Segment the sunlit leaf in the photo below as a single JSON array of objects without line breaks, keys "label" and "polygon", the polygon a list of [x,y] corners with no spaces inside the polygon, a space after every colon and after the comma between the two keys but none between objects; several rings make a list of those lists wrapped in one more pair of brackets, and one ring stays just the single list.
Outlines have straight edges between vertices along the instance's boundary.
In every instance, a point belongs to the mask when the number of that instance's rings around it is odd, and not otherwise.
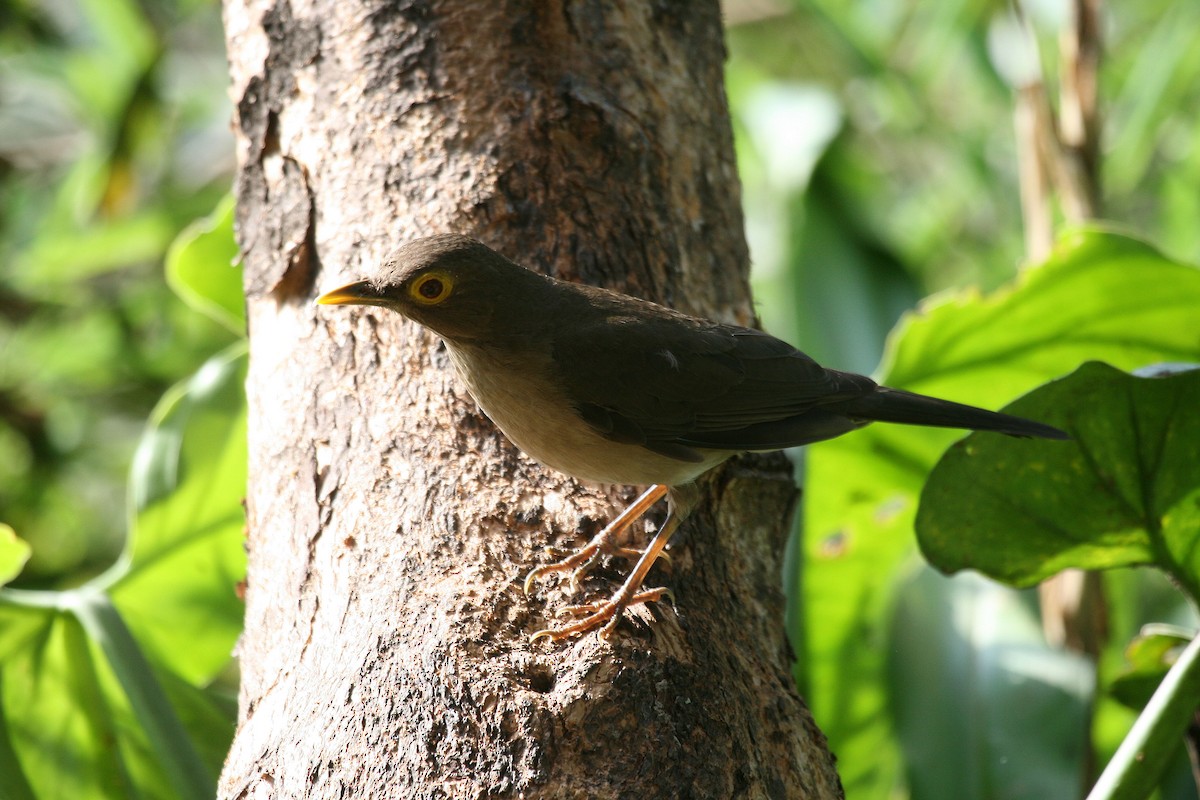
[{"label": "sunlit leaf", "polygon": [[[0,795],[7,800],[34,800],[36,796],[14,747],[7,711],[3,704],[3,694],[0,690]],[[0,686],[3,681],[3,670],[0,668]]]},{"label": "sunlit leaf", "polygon": [[245,333],[245,317],[241,270],[237,262],[238,250],[233,233],[234,202],[231,195],[224,198],[211,215],[190,225],[178,236],[168,252],[166,263],[167,280],[173,289],[188,305],[218,321],[236,333]]},{"label": "sunlit leaf", "polygon": [[0,706],[11,751],[6,753],[0,736],[0,760],[13,762],[11,787],[0,779],[0,788],[16,793],[23,775],[38,797],[204,797],[212,794],[216,773],[233,731],[231,712],[195,686],[226,663],[240,626],[242,608],[234,589],[244,573],[241,502],[245,478],[244,343],[214,358],[189,381],[169,392],[156,411],[138,452],[130,478],[131,534],[126,553],[112,569],[82,588],[60,592],[0,590]]},{"label": "sunlit leaf", "polygon": [[8,717],[14,748],[39,797],[103,798],[136,796],[125,754],[119,744],[121,737],[112,698],[102,690],[93,649],[77,620],[68,614],[41,610],[42,634],[31,646],[6,658],[3,675],[3,706]]},{"label": "sunlit leaf", "polygon": [[16,653],[29,647],[31,641],[44,634],[45,619],[42,608],[52,607],[53,603],[49,601],[42,607],[21,605],[12,601],[11,596],[15,590],[9,589],[0,589],[0,667]]},{"label": "sunlit leaf", "polygon": [[[59,610],[46,592],[9,592],[0,593],[0,625],[21,616],[30,632],[16,648],[4,653],[0,675],[0,764],[11,763],[0,775],[0,797],[79,798],[83,800],[135,797],[168,799],[209,797],[222,759],[213,749],[226,747],[232,735],[230,720],[199,690],[167,672],[150,670],[134,641],[107,623],[85,626],[72,610]],[[184,720],[192,741],[208,743],[198,748],[205,756],[198,760],[178,727],[177,716]],[[167,727],[147,723],[148,715],[168,719]],[[164,703],[160,680],[167,684],[171,705]],[[79,607],[65,591],[61,604]],[[94,595],[102,607],[112,608],[102,596]],[[131,704],[130,688],[138,698]],[[158,697],[148,705],[145,697]],[[178,716],[173,707],[185,709]]]},{"label": "sunlit leaf", "polygon": [[125,704],[137,725],[126,734],[137,748],[141,757],[138,761],[146,766],[144,776],[133,776],[142,783],[167,783],[178,797],[205,800],[215,793],[215,775],[201,761],[194,745],[162,688],[141,646],[131,634],[122,617],[105,594],[85,589],[66,593],[69,607],[103,657],[101,673],[114,679],[102,687],[124,711]]},{"label": "sunlit leaf", "polygon": [[18,537],[12,527],[0,522],[0,586],[6,584],[19,574],[30,556],[30,548],[28,544]]},{"label": "sunlit leaf", "polygon": [[244,344],[239,344],[210,360],[196,375],[163,398],[136,453],[130,480],[130,496],[133,509],[132,533],[124,558],[105,581],[113,581],[112,596],[142,643],[181,676],[204,683],[226,663],[241,627],[243,608],[235,590],[245,574],[242,500],[245,494],[246,462],[244,382],[246,361]]}]

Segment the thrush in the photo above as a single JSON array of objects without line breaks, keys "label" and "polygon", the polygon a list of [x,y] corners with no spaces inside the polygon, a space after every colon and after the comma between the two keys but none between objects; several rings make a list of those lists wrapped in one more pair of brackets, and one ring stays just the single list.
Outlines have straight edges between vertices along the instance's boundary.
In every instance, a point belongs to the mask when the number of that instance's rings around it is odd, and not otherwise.
[{"label": "thrush", "polygon": [[481,409],[515,445],[538,462],[586,482],[651,486],[647,491],[583,547],[561,561],[534,569],[525,580],[526,594],[537,579],[556,572],[580,570],[600,554],[618,551],[624,532],[662,497],[667,497],[669,514],[619,589],[608,600],[569,608],[580,617],[572,623],[535,632],[532,638],[558,640],[598,628],[607,636],[629,605],[661,599],[668,590],[640,588],[674,532],[700,500],[695,479],[736,454],[794,447],[839,436],[875,421],[990,431],[1021,437],[1068,438],[1064,432],[1043,423],[882,386],[866,376],[825,368],[796,348],[761,331],[685,315],[652,302],[600,288],[565,282],[522,267],[474,239],[445,233],[407,243],[393,252],[374,276],[323,294],[317,303],[378,306],[391,309],[441,335],[457,373]]}]

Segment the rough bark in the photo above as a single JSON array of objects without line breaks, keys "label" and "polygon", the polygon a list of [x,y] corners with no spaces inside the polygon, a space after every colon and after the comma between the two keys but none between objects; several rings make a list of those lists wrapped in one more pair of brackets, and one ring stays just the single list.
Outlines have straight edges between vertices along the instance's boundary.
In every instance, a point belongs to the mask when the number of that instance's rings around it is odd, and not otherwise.
[{"label": "rough bark", "polygon": [[[783,634],[779,563],[794,492],[782,457],[737,460],[707,480],[708,499],[675,540],[671,565],[655,577],[675,589],[679,606],[631,612],[608,641],[593,634],[555,647],[527,640],[574,597],[554,583],[525,598],[520,579],[545,558],[544,547],[578,545],[633,495],[628,487],[585,488],[522,457],[474,407],[434,336],[386,311],[314,308],[316,291],[368,274],[384,251],[411,237],[450,230],[473,234],[519,262],[570,279],[612,286],[686,310],[744,324],[753,321],[730,128],[722,84],[722,31],[716,2],[382,2],[226,0],[225,13],[240,152],[238,199],[251,335],[250,407],[249,568],[239,730],[221,779],[222,797],[829,798],[841,793],[824,740],[792,686]],[[596,595],[613,589],[615,572],[602,570],[585,587]]]}]

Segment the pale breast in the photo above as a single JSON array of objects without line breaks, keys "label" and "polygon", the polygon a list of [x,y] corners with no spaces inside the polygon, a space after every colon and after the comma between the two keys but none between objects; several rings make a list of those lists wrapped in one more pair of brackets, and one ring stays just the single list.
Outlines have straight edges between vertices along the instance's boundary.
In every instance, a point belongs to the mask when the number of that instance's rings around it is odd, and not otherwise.
[{"label": "pale breast", "polygon": [[600,483],[645,485],[654,483],[675,486],[687,483],[728,458],[730,453],[719,451],[705,451],[706,460],[699,463],[684,462],[654,453],[640,446],[610,441],[599,435],[579,417],[560,387],[546,377],[549,357],[539,364],[523,358],[517,365],[487,349],[447,342],[447,347],[459,375],[484,413],[526,454],[545,465],[582,480]]}]

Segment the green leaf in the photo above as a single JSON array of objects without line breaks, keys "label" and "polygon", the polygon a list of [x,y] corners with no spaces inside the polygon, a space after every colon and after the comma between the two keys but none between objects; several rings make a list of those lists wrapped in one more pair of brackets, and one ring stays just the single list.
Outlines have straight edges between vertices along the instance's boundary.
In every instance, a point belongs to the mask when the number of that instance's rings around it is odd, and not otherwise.
[{"label": "green leaf", "polygon": [[31,553],[31,548],[27,543],[18,537],[12,527],[0,522],[0,586],[4,585],[20,574]]},{"label": "green leaf", "polygon": [[1126,669],[1113,680],[1110,686],[1110,693],[1123,704],[1136,710],[1143,709],[1192,637],[1188,631],[1174,626],[1157,624],[1148,626],[1129,643],[1125,651]]},{"label": "green leaf", "polygon": [[1034,601],[972,574],[946,578],[925,567],[899,589],[890,635],[889,677],[896,731],[903,748],[911,795],[926,800],[988,800],[999,797],[1057,798],[1078,797],[1080,793],[1090,697],[1094,687],[1094,669],[1087,658],[1045,645]]},{"label": "green leaf", "polygon": [[[970,291],[933,298],[900,322],[889,340],[882,380],[890,385],[995,409],[1041,383],[1071,371],[1085,359],[1103,359],[1125,370],[1164,360],[1200,361],[1200,337],[1196,337],[1196,309],[1200,307],[1200,270],[1168,259],[1144,243],[1108,231],[1089,229],[1065,236],[1045,264],[1024,271],[1014,286],[985,297]],[[921,485],[938,457],[961,432],[879,424],[808,448],[804,481],[803,538],[801,619],[791,636],[802,646],[797,678],[842,765],[874,773],[889,772],[895,763],[889,740],[886,696],[861,687],[878,686],[889,644],[882,622],[891,599],[893,577],[913,554],[912,522]],[[1025,440],[1014,443],[1038,448],[1040,444]]]},{"label": "green leaf", "polygon": [[226,664],[241,627],[244,608],[237,596],[237,586],[245,574],[242,503],[246,481],[246,425],[244,391],[246,349],[243,341],[211,359],[190,380],[174,388],[162,399],[136,452],[130,478],[131,534],[123,559],[97,583],[107,587],[141,643],[170,668],[192,682],[205,683]]},{"label": "green leaf", "polygon": [[[213,794],[215,776],[233,731],[231,710],[195,686],[227,664],[243,611],[234,588],[244,574],[241,506],[246,473],[244,380],[245,342],[211,359],[191,380],[170,390],[157,407],[136,456],[130,479],[131,534],[124,555],[111,569],[82,588],[63,592],[0,590],[0,763],[12,762],[12,784],[0,776],[3,792],[48,797],[204,797]],[[21,775],[32,787],[22,793]]]},{"label": "green leaf", "polygon": [[233,233],[234,201],[232,195],[227,195],[210,216],[191,224],[176,237],[167,254],[166,273],[169,285],[189,306],[212,318],[236,333],[244,334],[246,328],[245,309],[238,249]]},{"label": "green leaf", "polygon": [[[38,593],[24,592],[0,588],[0,668],[16,653],[29,647],[31,642],[43,634],[44,620],[41,611],[35,611],[31,609],[56,607],[57,593],[45,592]],[[14,596],[18,594],[26,598],[32,595],[40,596],[46,601],[37,605],[14,602]]]},{"label": "green leaf", "polygon": [[1014,286],[984,298],[972,291],[933,299],[894,334],[885,363],[885,376],[890,384],[927,391],[943,387],[962,391],[958,400],[986,402],[1010,392],[1012,386],[1029,387],[1088,360],[1100,360],[1130,369],[1159,361],[1197,361],[1200,343],[1196,336],[1195,311],[1200,300],[1200,269],[1170,260],[1144,242],[1100,229],[1084,229],[1063,237],[1046,263],[1024,271]]},{"label": "green leaf", "polygon": [[94,653],[78,621],[72,615],[46,610],[28,612],[40,616],[41,632],[34,645],[14,654],[4,662],[2,699],[17,756],[38,797],[100,798],[140,796],[134,791],[121,742],[119,723],[109,698],[101,689]]},{"label": "green leaf", "polygon": [[1161,684],[1094,786],[1087,800],[1139,800],[1148,796],[1151,789],[1156,786],[1200,704],[1200,637],[1195,637],[1184,650]]},{"label": "green leaf", "polygon": [[150,743],[156,767],[160,766],[177,797],[204,800],[216,794],[216,783],[201,760],[141,649],[122,619],[120,614],[104,594],[84,590],[70,593],[72,610],[94,643],[98,644],[127,699],[140,731]]},{"label": "green leaf", "polygon": [[1200,394],[1200,370],[1154,378],[1136,378],[1103,364],[1089,363],[1070,376],[1039,389],[1009,407],[1010,413],[1045,419],[1071,432],[1073,443],[1037,441],[1021,442],[976,433],[952,447],[935,467],[924,490],[916,522],[921,548],[931,563],[948,573],[969,567],[1017,586],[1029,586],[1067,567],[1095,569],[1152,564],[1165,571],[1200,599],[1200,418],[1195,409]]},{"label": "green leaf", "polygon": [[[17,755],[9,728],[8,715],[3,703],[3,692],[0,690],[0,796],[8,800],[34,800],[36,796]],[[4,685],[3,669],[0,667],[0,686]]]},{"label": "green leaf", "polygon": [[[110,571],[80,590],[61,592],[0,591],[0,649],[3,709],[13,745],[13,759],[39,796],[101,797],[122,796],[177,797],[212,795],[213,778],[232,734],[232,716],[191,683],[206,679],[226,662],[240,627],[242,609],[234,588],[244,573],[241,502],[245,478],[245,409],[242,391],[245,369],[245,343],[212,359],[190,381],[173,389],[162,401],[141,444],[130,479],[132,531],[125,555]],[[101,592],[107,588],[121,612]],[[86,637],[74,615],[85,622]]]},{"label": "green leaf", "polygon": [[[107,599],[89,589],[64,592],[0,591],[0,626],[18,620],[30,635],[6,641],[20,644],[0,654],[0,783],[0,796],[110,800],[115,797],[163,798],[211,797],[224,750],[233,736],[232,720],[205,693],[158,667],[152,668]],[[172,702],[164,700],[164,686]]]}]

